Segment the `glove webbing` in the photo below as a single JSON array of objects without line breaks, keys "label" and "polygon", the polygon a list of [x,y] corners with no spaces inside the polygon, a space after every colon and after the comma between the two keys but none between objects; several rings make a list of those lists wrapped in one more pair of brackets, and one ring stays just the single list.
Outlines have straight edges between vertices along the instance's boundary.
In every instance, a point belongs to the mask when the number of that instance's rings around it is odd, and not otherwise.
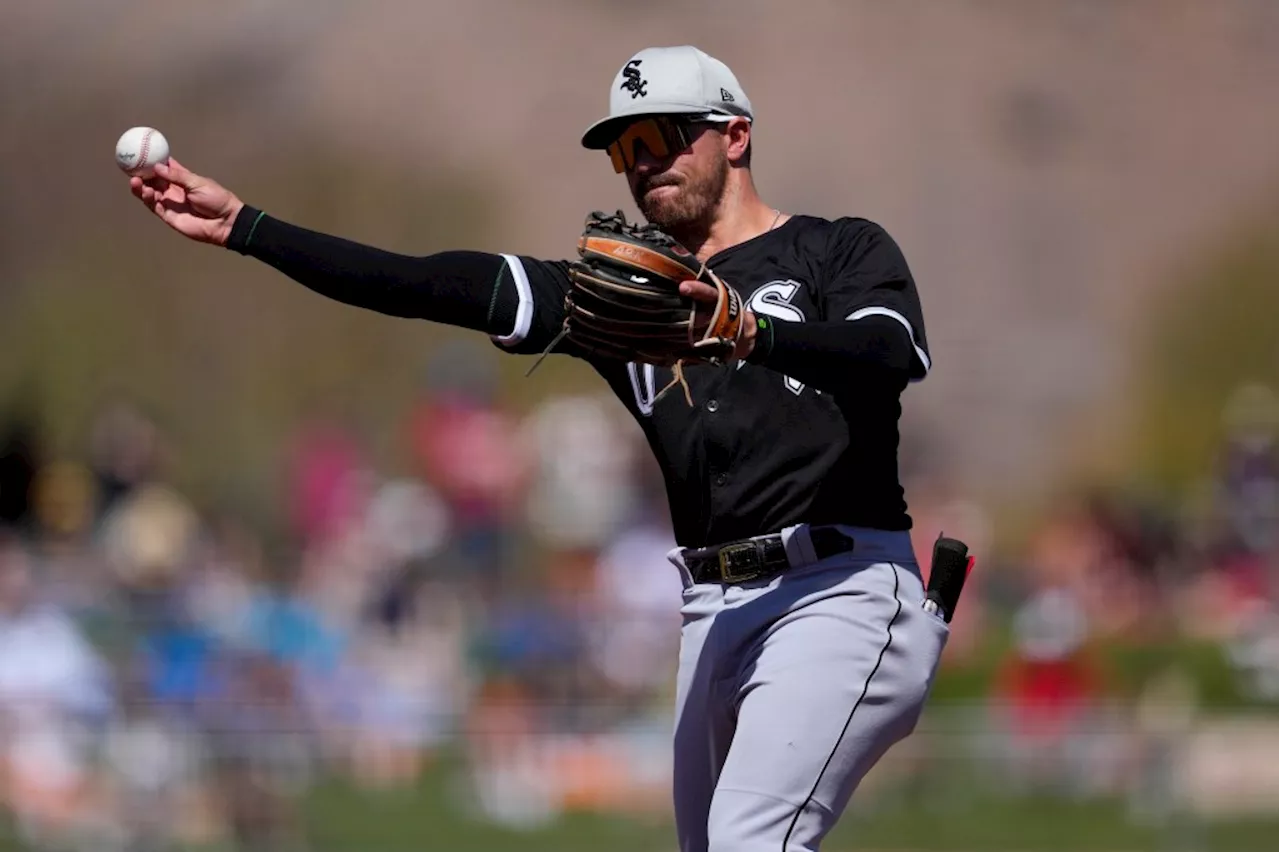
[{"label": "glove webbing", "polygon": [[[691,391],[683,371],[683,366],[685,359],[681,358],[673,366],[673,379],[656,394],[653,401],[655,403],[662,399],[671,388],[678,384],[682,387],[688,407],[693,407]],[[532,375],[534,371],[569,332],[567,317],[559,333],[554,337],[534,362],[526,373],[526,378]],[[707,270],[707,265],[703,259],[696,277],[699,281]]]},{"label": "glove webbing", "polygon": [[533,372],[554,348],[568,333],[568,325],[567,320],[562,324],[562,328],[538,357],[526,373],[526,378],[530,376]]},{"label": "glove webbing", "polygon": [[[694,407],[689,386],[683,372],[684,359],[680,359],[673,365],[673,379],[655,396],[653,401],[655,404],[674,386],[678,383],[683,389],[688,407]],[[706,261],[702,260],[696,279],[701,280],[707,269]]]},{"label": "glove webbing", "polygon": [[[673,366],[673,379],[660,391],[655,396],[653,402],[657,402],[673,387],[678,383],[683,388],[688,406],[693,408],[693,403],[689,386],[683,372],[684,359],[680,359]],[[537,358],[526,373],[527,379],[554,348],[568,333],[567,323]]]},{"label": "glove webbing", "polygon": [[672,366],[673,374],[673,379],[660,391],[655,396],[653,402],[655,403],[661,399],[671,388],[678,384],[683,388],[688,407],[693,407],[693,403],[688,383],[683,374],[683,367],[684,359],[681,359]]}]

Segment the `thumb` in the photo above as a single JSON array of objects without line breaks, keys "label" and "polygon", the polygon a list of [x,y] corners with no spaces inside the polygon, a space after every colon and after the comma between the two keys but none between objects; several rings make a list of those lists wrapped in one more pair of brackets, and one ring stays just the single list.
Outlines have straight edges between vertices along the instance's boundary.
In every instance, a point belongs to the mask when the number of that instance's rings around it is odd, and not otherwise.
[{"label": "thumb", "polygon": [[698,302],[707,303],[717,302],[719,297],[719,291],[711,285],[699,280],[686,280],[681,283],[679,289],[682,294]]},{"label": "thumb", "polygon": [[157,163],[154,167],[155,175],[189,190],[198,187],[203,183],[203,179],[188,170],[171,156],[167,162]]}]

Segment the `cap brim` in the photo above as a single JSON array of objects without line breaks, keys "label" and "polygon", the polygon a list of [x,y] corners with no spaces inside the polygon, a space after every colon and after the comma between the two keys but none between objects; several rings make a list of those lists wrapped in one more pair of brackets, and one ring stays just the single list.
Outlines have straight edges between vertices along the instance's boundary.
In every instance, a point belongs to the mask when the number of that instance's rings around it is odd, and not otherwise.
[{"label": "cap brim", "polygon": [[583,134],[581,143],[584,148],[595,150],[603,150],[613,143],[625,127],[643,117],[654,115],[694,115],[727,120],[738,116],[708,110],[707,105],[671,104],[646,104],[635,112],[609,116],[594,123]]}]

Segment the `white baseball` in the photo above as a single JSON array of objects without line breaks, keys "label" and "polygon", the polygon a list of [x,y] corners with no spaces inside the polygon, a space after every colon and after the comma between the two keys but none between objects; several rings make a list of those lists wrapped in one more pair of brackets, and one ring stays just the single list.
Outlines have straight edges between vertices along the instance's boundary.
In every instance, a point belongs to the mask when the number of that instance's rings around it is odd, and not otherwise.
[{"label": "white baseball", "polygon": [[135,127],[126,131],[119,139],[116,146],[116,160],[119,167],[128,174],[148,178],[153,175],[155,164],[168,161],[170,154],[168,141],[158,130],[148,127]]}]

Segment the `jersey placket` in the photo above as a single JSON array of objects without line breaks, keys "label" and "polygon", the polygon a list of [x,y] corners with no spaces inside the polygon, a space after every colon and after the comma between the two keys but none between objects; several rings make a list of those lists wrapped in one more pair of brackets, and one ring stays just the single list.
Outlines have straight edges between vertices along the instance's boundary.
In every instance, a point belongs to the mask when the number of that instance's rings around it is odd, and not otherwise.
[{"label": "jersey placket", "polygon": [[728,369],[718,369],[701,392],[699,400],[703,450],[707,473],[712,517],[722,517],[734,508],[736,485],[732,475],[733,449],[735,445],[732,407],[729,403],[729,380],[733,373]]}]

